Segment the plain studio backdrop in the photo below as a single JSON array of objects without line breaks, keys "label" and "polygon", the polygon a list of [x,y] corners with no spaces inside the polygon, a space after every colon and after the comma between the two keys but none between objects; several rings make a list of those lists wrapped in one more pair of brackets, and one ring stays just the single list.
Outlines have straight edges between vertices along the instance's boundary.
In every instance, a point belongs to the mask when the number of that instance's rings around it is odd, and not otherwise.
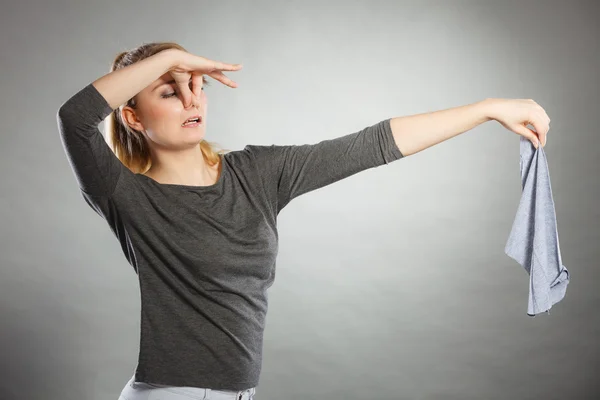
[{"label": "plain studio backdrop", "polygon": [[16,1],[3,5],[0,28],[1,48],[1,248],[0,399],[115,400],[137,364],[140,303],[138,280],[107,224],[83,201],[60,141],[56,120],[57,108],[79,89],[108,72],[115,54],[146,42],[176,41],[193,53],[224,62],[245,64],[241,71],[225,73],[240,85],[234,90],[209,77],[209,110],[206,139],[234,151],[248,144],[307,144],[342,136],[386,119],[455,107],[491,97],[532,98],[544,108],[552,120],[546,147],[563,262],[573,276],[565,297],[548,315],[526,316],[528,277],[526,271],[503,252],[520,199],[519,136],[493,121],[402,160],[362,172],[293,200],[279,216],[280,249],[275,283],[270,289],[262,371],[256,399],[590,399],[600,396],[599,229],[600,156],[598,131],[599,3],[592,1],[329,1],[177,1],[73,1]]}]

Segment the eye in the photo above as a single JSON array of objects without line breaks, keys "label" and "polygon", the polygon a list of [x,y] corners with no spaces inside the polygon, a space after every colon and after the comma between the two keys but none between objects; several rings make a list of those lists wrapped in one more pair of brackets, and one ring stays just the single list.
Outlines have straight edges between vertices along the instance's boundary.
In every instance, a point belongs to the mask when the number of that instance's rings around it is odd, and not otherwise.
[{"label": "eye", "polygon": [[[174,92],[160,96],[163,98],[168,98],[173,97],[177,95],[177,91]],[[205,78],[203,81],[203,86],[200,90],[204,90],[204,86],[208,86],[211,84]],[[191,80],[190,83],[190,90],[192,87]]]}]

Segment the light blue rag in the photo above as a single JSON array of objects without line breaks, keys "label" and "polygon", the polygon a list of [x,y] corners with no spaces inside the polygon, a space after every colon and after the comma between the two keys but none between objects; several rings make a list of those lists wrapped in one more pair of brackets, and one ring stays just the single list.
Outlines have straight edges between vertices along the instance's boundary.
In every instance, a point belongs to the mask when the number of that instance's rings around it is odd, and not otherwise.
[{"label": "light blue rag", "polygon": [[520,135],[520,171],[523,191],[512,229],[505,247],[505,253],[523,266],[529,275],[529,292],[527,314],[532,317],[545,311],[549,314],[550,307],[564,298],[569,280],[569,273],[566,267],[562,264],[557,227],[556,216],[546,155],[541,145],[536,149],[529,139]]}]

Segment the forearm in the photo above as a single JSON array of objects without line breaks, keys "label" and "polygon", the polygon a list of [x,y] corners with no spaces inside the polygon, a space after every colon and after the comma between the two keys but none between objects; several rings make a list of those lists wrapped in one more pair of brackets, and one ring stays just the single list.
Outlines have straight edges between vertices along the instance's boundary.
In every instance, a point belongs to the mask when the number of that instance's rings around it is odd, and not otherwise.
[{"label": "forearm", "polygon": [[401,117],[392,118],[390,124],[396,144],[404,156],[413,154],[465,132],[491,119],[489,111],[490,99],[486,99],[472,104],[457,107],[433,112]]},{"label": "forearm", "polygon": [[168,71],[176,65],[177,60],[176,55],[178,53],[169,50],[165,50],[154,55],[128,66],[109,73],[99,78],[92,82],[93,85],[104,98],[113,110],[134,96]]}]

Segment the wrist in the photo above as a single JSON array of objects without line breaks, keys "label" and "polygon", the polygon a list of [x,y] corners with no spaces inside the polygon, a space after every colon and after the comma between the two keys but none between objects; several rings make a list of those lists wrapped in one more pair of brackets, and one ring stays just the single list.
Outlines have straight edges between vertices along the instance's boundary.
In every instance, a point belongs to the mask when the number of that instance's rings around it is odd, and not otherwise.
[{"label": "wrist", "polygon": [[165,72],[167,72],[179,65],[180,55],[180,51],[177,49],[166,49],[156,54],[156,56],[161,58],[163,61],[165,69]]},{"label": "wrist", "polygon": [[486,121],[496,120],[496,110],[498,102],[496,98],[487,98],[482,100],[478,103],[483,117]]}]

